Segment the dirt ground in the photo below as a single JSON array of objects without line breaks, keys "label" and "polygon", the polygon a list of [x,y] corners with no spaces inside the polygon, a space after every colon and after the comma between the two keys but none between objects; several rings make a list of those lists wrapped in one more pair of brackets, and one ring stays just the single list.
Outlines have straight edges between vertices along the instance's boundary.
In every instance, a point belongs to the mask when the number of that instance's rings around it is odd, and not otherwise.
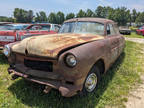
[{"label": "dirt ground", "polygon": [[[142,84],[137,85],[137,87],[131,91],[128,97],[128,101],[126,104],[125,102],[126,108],[144,108],[144,76],[141,76],[142,82]],[[140,43],[144,43],[144,39],[136,38],[124,38],[127,40]]]},{"label": "dirt ground", "polygon": [[127,40],[135,42],[142,43],[144,44],[144,39],[138,38],[124,38]]}]

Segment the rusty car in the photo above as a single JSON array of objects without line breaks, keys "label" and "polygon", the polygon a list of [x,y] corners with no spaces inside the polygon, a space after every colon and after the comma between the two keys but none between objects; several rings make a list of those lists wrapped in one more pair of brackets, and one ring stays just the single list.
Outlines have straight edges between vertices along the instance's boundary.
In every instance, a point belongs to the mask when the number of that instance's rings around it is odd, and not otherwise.
[{"label": "rusty car", "polygon": [[45,85],[44,92],[48,93],[51,89],[51,88],[58,89],[62,96],[69,97],[73,96],[77,94],[84,95],[91,93],[96,90],[100,83],[101,75],[107,72],[107,71],[120,55],[122,53],[125,46],[125,41],[124,37],[120,34],[117,26],[115,22],[111,20],[99,18],[73,18],[75,19],[70,19],[64,22],[60,29],[58,34],[54,34],[27,38],[19,42],[9,44],[4,47],[4,52],[5,56],[7,56],[10,66],[8,69],[8,73],[11,74],[13,80],[19,77],[23,77],[23,78],[40,84]]}]

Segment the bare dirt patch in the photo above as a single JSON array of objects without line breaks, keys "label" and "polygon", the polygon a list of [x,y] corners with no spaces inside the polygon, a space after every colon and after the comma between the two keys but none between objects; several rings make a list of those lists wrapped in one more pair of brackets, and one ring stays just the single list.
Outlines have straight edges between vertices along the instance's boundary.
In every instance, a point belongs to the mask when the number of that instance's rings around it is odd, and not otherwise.
[{"label": "bare dirt patch", "polygon": [[126,40],[135,42],[144,44],[144,39],[138,38],[129,38],[125,37]]},{"label": "bare dirt patch", "polygon": [[[124,105],[126,105],[126,108],[144,108],[144,75],[142,76],[141,77],[142,83],[137,85],[135,88],[136,89],[133,89],[130,93],[128,97],[128,102]],[[135,42],[144,44],[144,39],[136,38],[125,38],[126,40]],[[143,47],[141,53],[143,53],[144,55],[144,50]],[[143,66],[143,63],[142,64]]]},{"label": "bare dirt patch", "polygon": [[128,97],[128,102],[124,105],[126,105],[126,108],[144,108],[144,75],[140,78],[142,79],[142,83],[138,85],[137,86],[136,88],[131,91]]}]

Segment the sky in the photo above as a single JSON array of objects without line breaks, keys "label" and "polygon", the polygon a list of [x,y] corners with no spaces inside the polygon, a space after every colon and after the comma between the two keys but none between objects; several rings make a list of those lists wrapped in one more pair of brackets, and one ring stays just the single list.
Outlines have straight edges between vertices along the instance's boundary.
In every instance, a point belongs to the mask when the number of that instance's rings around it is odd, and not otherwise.
[{"label": "sky", "polygon": [[65,13],[66,14],[71,12],[76,13],[81,9],[85,10],[89,8],[90,9],[94,11],[99,5],[104,6],[110,6],[114,8],[120,7],[124,6],[131,10],[135,8],[136,10],[141,12],[144,11],[144,0],[1,0],[0,5],[0,16],[5,16],[12,17],[13,15],[14,8],[22,8],[26,10],[30,10],[30,9],[34,11],[35,12],[44,11],[48,14],[47,15],[51,12],[56,12],[61,11]]}]

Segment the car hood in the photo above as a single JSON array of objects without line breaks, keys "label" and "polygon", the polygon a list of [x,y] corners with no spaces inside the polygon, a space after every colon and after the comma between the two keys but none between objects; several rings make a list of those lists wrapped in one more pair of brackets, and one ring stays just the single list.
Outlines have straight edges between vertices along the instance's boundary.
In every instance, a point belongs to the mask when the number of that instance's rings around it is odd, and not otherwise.
[{"label": "car hood", "polygon": [[63,49],[69,48],[71,47],[80,45],[86,43],[97,40],[105,38],[102,36],[95,35],[89,34],[54,34],[52,35],[48,35],[38,36],[27,38],[16,44],[11,47],[12,51],[16,53],[18,53],[32,55],[44,57],[49,57],[56,58],[60,51],[65,50]]}]

